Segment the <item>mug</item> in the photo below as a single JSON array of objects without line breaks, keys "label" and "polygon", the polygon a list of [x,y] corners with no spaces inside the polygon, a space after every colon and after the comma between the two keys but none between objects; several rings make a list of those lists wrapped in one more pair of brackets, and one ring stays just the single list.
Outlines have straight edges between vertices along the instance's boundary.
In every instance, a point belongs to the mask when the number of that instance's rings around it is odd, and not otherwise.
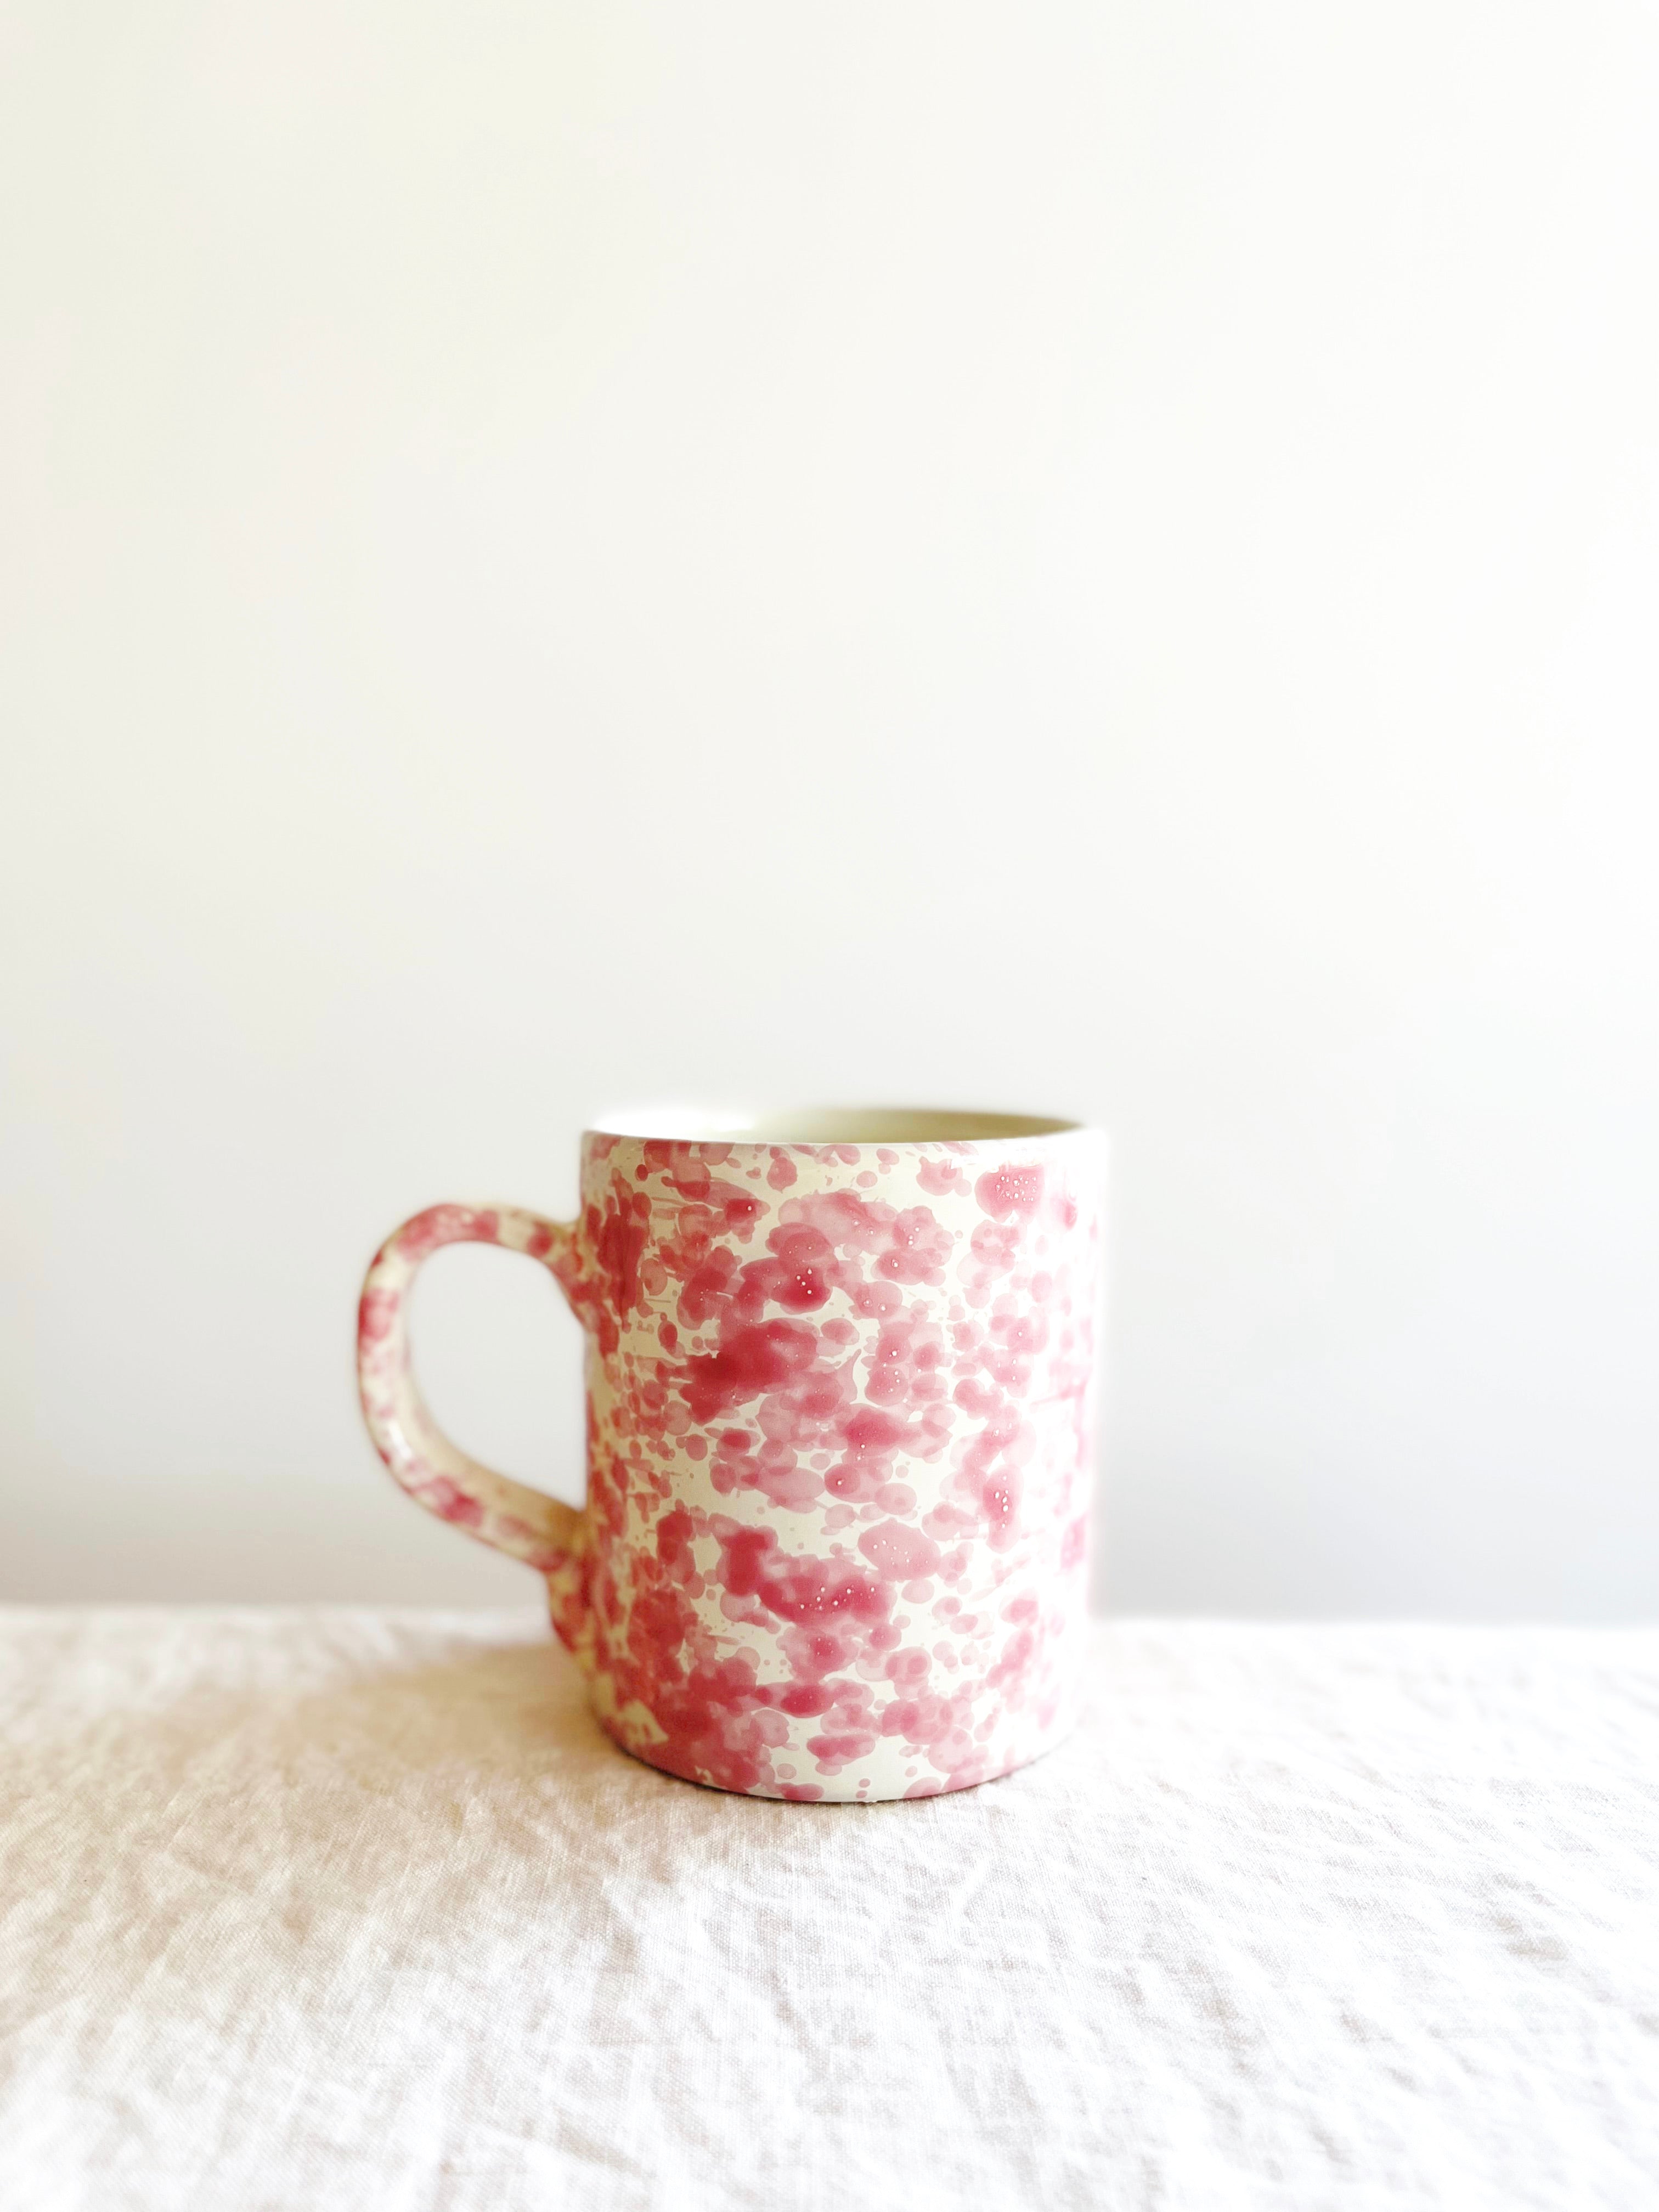
[{"label": "mug", "polygon": [[[1006,1772],[1054,1745],[1073,1721],[1086,1613],[1105,1139],[1076,1123],[1012,1116],[886,1109],[810,1113],[746,1125],[659,1124],[624,1117],[582,1138],[580,1219],[561,1224],[514,1207],[438,1205],[389,1237],[369,1268],[358,1315],[360,1394],[372,1439],[398,1483],[429,1510],[544,1575],[554,1627],[586,1674],[597,1720],[623,1749],[665,1772],[731,1791],[792,1800],[881,1801],[957,1790]],[[587,1491],[580,1511],[481,1466],[441,1435],[410,1376],[405,1315],[416,1271],[441,1245],[492,1243],[541,1261],[581,1320],[586,1340]]]}]

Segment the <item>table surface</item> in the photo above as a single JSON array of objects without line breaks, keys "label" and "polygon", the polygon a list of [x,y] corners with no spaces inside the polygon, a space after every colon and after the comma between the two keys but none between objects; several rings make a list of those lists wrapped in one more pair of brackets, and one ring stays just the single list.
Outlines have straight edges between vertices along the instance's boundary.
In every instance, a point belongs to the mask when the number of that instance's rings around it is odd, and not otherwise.
[{"label": "table surface", "polygon": [[10,2212],[508,2212],[623,2208],[1085,2208],[1653,2207],[1659,2203],[1659,1632],[1124,1623],[1099,1631],[1083,1730],[1044,1762],[972,1792],[884,1807],[783,1805],[703,1791],[630,1762],[591,1723],[574,1671],[534,1613],[131,1609],[0,1611],[0,2203]]}]

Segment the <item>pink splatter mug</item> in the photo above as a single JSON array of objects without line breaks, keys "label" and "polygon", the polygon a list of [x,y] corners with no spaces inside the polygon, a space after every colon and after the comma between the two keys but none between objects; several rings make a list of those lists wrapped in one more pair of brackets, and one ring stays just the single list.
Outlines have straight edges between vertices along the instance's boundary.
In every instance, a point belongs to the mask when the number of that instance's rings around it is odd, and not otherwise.
[{"label": "pink splatter mug", "polygon": [[[391,1472],[420,1504],[546,1576],[553,1625],[585,1671],[598,1720],[625,1750],[667,1772],[732,1791],[790,1799],[870,1801],[933,1795],[1000,1775],[1052,1747],[1070,1724],[1085,1620],[1104,1139],[1065,1121],[918,1111],[826,1111],[701,1133],[623,1126],[585,1133],[580,1220],[561,1224],[514,1208],[435,1206],[390,1237],[370,1267],[359,1310],[360,1384],[367,1425]],[[588,1480],[579,1511],[477,1464],[437,1431],[410,1377],[405,1319],[412,1277],[433,1250],[456,1242],[492,1242],[543,1261],[586,1331]]]}]

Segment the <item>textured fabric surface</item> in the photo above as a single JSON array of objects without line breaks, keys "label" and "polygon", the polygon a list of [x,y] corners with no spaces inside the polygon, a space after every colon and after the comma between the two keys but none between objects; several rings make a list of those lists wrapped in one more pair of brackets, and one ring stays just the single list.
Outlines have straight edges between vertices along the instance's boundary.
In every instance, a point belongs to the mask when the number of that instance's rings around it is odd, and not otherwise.
[{"label": "textured fabric surface", "polygon": [[0,1613],[0,2203],[8,2211],[519,2212],[520,2208],[1206,2208],[1633,2206],[1659,2204],[1659,1634],[1128,1624],[1100,1632],[1084,1731],[1043,1762],[974,1792],[881,1807],[802,1806],[720,1796],[633,1764],[586,1717],[575,1674],[532,1614],[40,1611]]}]

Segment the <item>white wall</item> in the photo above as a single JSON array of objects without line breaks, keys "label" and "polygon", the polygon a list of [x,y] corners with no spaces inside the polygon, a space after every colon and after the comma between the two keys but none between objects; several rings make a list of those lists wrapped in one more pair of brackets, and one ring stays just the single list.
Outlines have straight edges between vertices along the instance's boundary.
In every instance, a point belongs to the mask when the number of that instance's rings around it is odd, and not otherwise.
[{"label": "white wall", "polygon": [[[358,1273],[381,1231],[439,1195],[569,1209],[583,1114],[623,1096],[892,1097],[1079,1110],[1111,1126],[1116,1165],[1108,1594],[1127,1607],[1610,1617],[1651,1614],[1659,1583],[1659,870],[1654,866],[1659,585],[1659,17],[1615,0],[1405,4],[757,4],[19,3],[0,21],[0,722],[4,739],[0,1592],[15,1596],[490,1598],[527,1595],[521,1574],[426,1521],[394,1492],[358,1431],[348,1361]],[[434,1262],[418,1318],[431,1396],[475,1450],[568,1489],[579,1434],[576,1332],[533,1268],[472,1252]]]}]

